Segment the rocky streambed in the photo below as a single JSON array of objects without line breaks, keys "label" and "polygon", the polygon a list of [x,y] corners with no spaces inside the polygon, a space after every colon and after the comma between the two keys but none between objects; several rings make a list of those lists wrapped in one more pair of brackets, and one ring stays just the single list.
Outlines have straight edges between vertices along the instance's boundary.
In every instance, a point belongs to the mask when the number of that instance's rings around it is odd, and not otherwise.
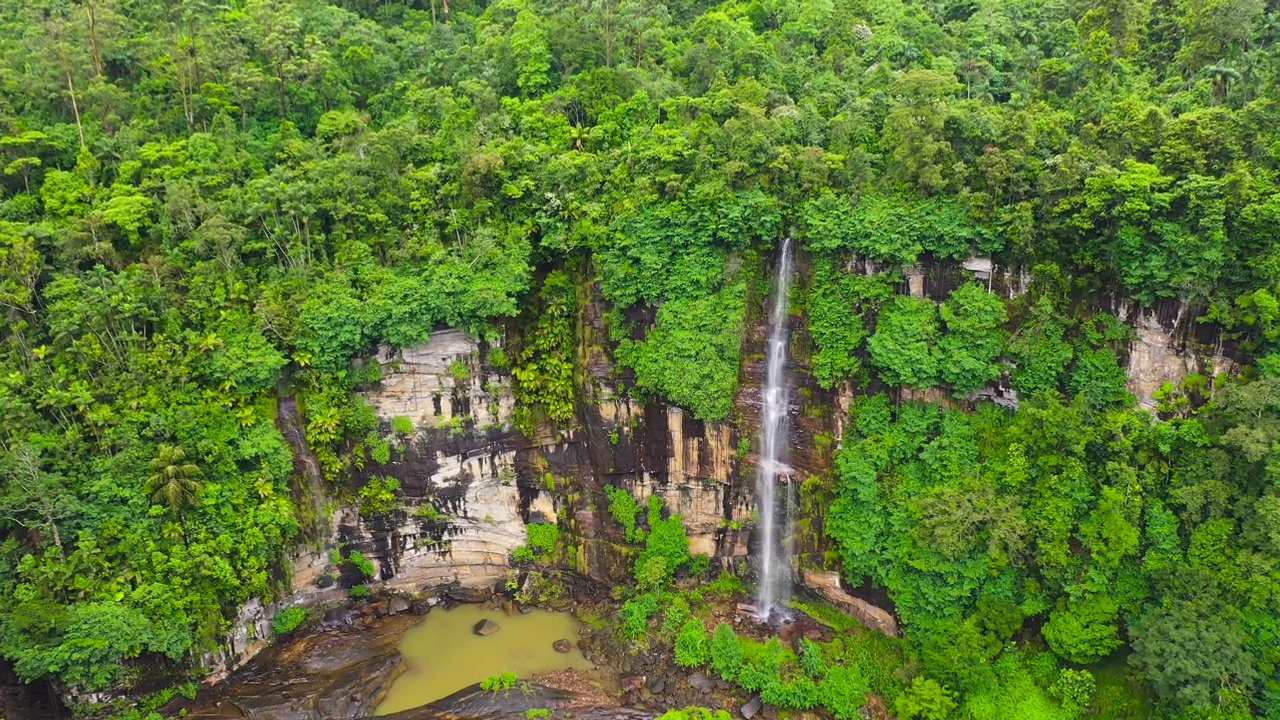
[{"label": "rocky streambed", "polygon": [[[532,610],[500,592],[454,587],[434,591],[430,597],[394,597],[332,610],[293,636],[283,638],[216,686],[203,688],[194,700],[180,699],[167,710],[197,719],[250,718],[257,720],[351,720],[374,717],[397,678],[410,668],[400,648],[406,634],[424,621],[423,614],[446,612],[463,602],[493,612],[500,626]],[[378,716],[395,720],[522,718],[529,709],[545,708],[557,717],[612,719],[651,718],[669,709],[695,705],[729,709],[736,715],[772,714],[724,681],[674,666],[669,648],[655,641],[641,647],[624,640],[609,621],[617,605],[596,587],[559,600],[561,610],[570,606],[594,624],[582,624],[570,644],[591,665],[524,676],[515,688],[495,693],[473,685],[427,705]],[[782,630],[781,635],[821,637],[824,630],[806,619]],[[717,619],[737,623],[743,632],[751,631],[745,614],[726,607],[717,613]],[[484,643],[492,638],[476,636],[475,642]]]}]

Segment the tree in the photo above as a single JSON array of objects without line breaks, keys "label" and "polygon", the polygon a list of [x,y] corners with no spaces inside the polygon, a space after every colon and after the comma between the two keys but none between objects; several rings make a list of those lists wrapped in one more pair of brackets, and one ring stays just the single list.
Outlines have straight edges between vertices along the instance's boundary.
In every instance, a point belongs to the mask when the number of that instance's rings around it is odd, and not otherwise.
[{"label": "tree", "polygon": [[81,507],[61,476],[42,471],[39,466],[39,454],[29,445],[23,444],[4,456],[0,468],[6,480],[0,493],[0,517],[26,528],[44,528],[49,530],[60,557],[64,559],[66,555],[60,530],[59,523],[76,515]]},{"label": "tree", "polygon": [[185,525],[185,511],[196,504],[203,487],[199,479],[201,472],[198,466],[186,461],[186,453],[181,447],[165,444],[158,446],[157,456],[149,462],[148,466],[152,473],[146,480],[144,488],[153,504],[162,504]]},{"label": "tree", "polygon": [[1209,709],[1221,701],[1223,692],[1235,685],[1251,686],[1258,676],[1252,659],[1245,649],[1245,639],[1231,609],[1201,601],[1174,601],[1167,605],[1150,608],[1131,628],[1133,654],[1129,661],[1144,673],[1162,699],[1183,707]]},{"label": "tree", "polygon": [[1044,637],[1054,651],[1070,661],[1083,664],[1092,663],[1105,657],[1121,645],[1117,624],[1119,608],[1115,601],[1105,594],[1097,593],[1079,601],[1069,601],[1051,613],[1049,620],[1042,629]]},{"label": "tree", "polygon": [[1003,301],[976,283],[969,282],[955,289],[941,306],[940,311],[946,330],[939,344],[941,357],[939,365],[942,379],[954,387],[958,395],[982,388],[986,383],[999,377],[1000,369],[994,362],[1004,348],[1004,334],[1002,327],[1007,319]]},{"label": "tree", "polygon": [[867,342],[872,361],[889,384],[922,387],[935,383],[939,373],[940,352],[937,345],[938,333],[936,306],[929,300],[900,294],[889,304],[882,308],[875,332]]}]

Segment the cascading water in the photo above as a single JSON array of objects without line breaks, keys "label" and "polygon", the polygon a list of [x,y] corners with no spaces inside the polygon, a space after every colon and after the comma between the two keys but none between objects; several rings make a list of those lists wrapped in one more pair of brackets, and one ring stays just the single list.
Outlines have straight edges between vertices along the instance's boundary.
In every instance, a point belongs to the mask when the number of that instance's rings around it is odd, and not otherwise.
[{"label": "cascading water", "polygon": [[788,237],[783,243],[779,259],[771,311],[771,328],[766,354],[766,370],[762,392],[761,452],[757,476],[760,523],[759,544],[759,582],[756,608],[761,618],[765,619],[791,597],[792,517],[789,494],[791,472],[788,465],[789,391],[785,369],[788,338],[788,295],[791,276],[791,241]]}]

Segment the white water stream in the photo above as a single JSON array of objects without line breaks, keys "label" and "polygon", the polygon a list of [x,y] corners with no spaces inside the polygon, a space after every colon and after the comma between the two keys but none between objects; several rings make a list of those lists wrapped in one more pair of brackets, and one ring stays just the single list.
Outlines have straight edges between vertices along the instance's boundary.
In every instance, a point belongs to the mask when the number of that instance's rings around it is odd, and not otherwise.
[{"label": "white water stream", "polygon": [[771,328],[766,354],[766,369],[762,393],[761,450],[757,476],[760,523],[757,611],[762,619],[767,619],[772,611],[781,610],[791,595],[792,538],[792,511],[790,499],[791,470],[788,464],[789,398],[786,370],[788,335],[788,296],[791,278],[791,241],[788,237],[783,243],[779,259],[771,311]]}]

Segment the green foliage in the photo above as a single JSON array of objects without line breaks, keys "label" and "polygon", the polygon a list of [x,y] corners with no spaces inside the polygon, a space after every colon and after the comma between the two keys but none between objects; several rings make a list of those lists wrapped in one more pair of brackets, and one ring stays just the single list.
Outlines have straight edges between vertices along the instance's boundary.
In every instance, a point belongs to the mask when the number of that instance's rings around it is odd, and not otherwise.
[{"label": "green foliage", "polygon": [[490,675],[480,682],[479,685],[482,690],[493,692],[507,691],[515,687],[517,682],[517,677],[515,673],[511,671],[503,671],[502,673]]},{"label": "green foliage", "polygon": [[358,490],[357,497],[361,513],[374,514],[386,513],[400,506],[400,501],[396,493],[400,487],[399,479],[387,476],[373,476]]},{"label": "green foliage", "polygon": [[708,644],[708,652],[712,668],[723,679],[727,681],[735,681],[743,665],[743,652],[738,638],[731,625],[727,623],[719,623],[714,630]]},{"label": "green foliage", "polygon": [[1092,673],[1087,670],[1064,669],[1049,688],[1050,693],[1059,700],[1064,708],[1070,712],[1080,712],[1089,706],[1097,689],[1097,683]]},{"label": "green foliage", "polygon": [[[555,423],[564,424],[572,419],[574,414],[573,363],[573,338],[576,309],[575,287],[568,274],[562,271],[552,271],[545,279],[539,294],[540,311],[536,322],[523,337],[524,344],[516,364],[512,369],[513,393],[517,402],[527,411],[538,410]],[[531,434],[531,428],[525,427],[526,434]]]},{"label": "green foliage", "polygon": [[300,627],[307,617],[307,612],[306,608],[299,606],[292,606],[283,609],[276,613],[272,618],[271,624],[273,632],[277,635],[282,635],[292,631]]},{"label": "green foliage", "polygon": [[709,660],[708,637],[700,619],[690,619],[682,624],[675,640],[675,661],[677,665],[684,667],[696,667],[704,664]]},{"label": "green foliage", "polygon": [[376,569],[372,562],[366,558],[363,554],[355,550],[351,550],[345,559],[359,571],[366,578],[370,578],[374,577],[376,573]]},{"label": "green foliage", "polygon": [[682,709],[671,709],[659,716],[657,720],[730,720],[731,716],[728,711],[722,709],[716,710],[703,707],[689,707]]},{"label": "green foliage", "polygon": [[841,270],[835,258],[821,255],[815,259],[806,299],[806,315],[808,331],[816,346],[812,359],[812,370],[815,378],[823,388],[830,388],[843,379],[862,379],[863,370],[859,352],[867,336],[865,306],[887,302],[891,294],[891,286],[884,275],[865,276]]},{"label": "green foliage", "polygon": [[1056,653],[1073,662],[1085,664],[1101,659],[1120,646],[1121,642],[1117,626],[1119,608],[1113,599],[1104,594],[1094,594],[1081,601],[1069,601],[1063,607],[1053,612],[1042,630],[1045,639]]},{"label": "green foliage", "polygon": [[895,710],[898,716],[904,720],[946,720],[957,707],[950,692],[932,679],[922,676],[917,676],[908,688],[898,698],[895,704]]},{"label": "green foliage", "polygon": [[526,720],[547,720],[550,716],[550,710],[546,708],[529,708],[524,714]]},{"label": "green foliage", "polygon": [[977,390],[999,377],[1000,370],[995,361],[1004,348],[1004,334],[1002,327],[1007,319],[1003,301],[997,296],[976,283],[965,283],[954,290],[940,308],[940,314],[946,330],[939,343],[941,355],[940,378],[961,394]]},{"label": "green foliage", "polygon": [[559,541],[560,531],[557,525],[550,523],[531,523],[527,527],[529,546],[539,554],[545,555],[554,551]]},{"label": "green foliage", "polygon": [[618,349],[619,361],[636,369],[636,385],[647,393],[663,396],[691,410],[697,419],[716,420],[729,416],[737,389],[741,338],[746,286],[740,282],[728,285],[715,294],[698,298],[676,298],[658,307],[656,324],[643,341],[621,340]]},{"label": "green foliage", "polygon": [[644,593],[627,600],[620,609],[619,614],[622,620],[622,629],[625,636],[634,640],[640,639],[647,633],[649,620],[658,610],[658,597],[652,593]]},{"label": "green foliage", "polygon": [[877,321],[875,333],[869,338],[867,345],[872,361],[886,382],[921,387],[935,383],[939,376],[941,356],[938,341],[939,332],[936,307],[931,301],[907,295],[899,295],[883,308]]},{"label": "green foliage", "polygon": [[634,496],[627,490],[610,485],[606,485],[603,490],[609,502],[608,511],[615,521],[623,526],[626,540],[633,543],[642,541],[645,536],[644,530],[637,526],[636,516],[641,512],[641,506]]}]

